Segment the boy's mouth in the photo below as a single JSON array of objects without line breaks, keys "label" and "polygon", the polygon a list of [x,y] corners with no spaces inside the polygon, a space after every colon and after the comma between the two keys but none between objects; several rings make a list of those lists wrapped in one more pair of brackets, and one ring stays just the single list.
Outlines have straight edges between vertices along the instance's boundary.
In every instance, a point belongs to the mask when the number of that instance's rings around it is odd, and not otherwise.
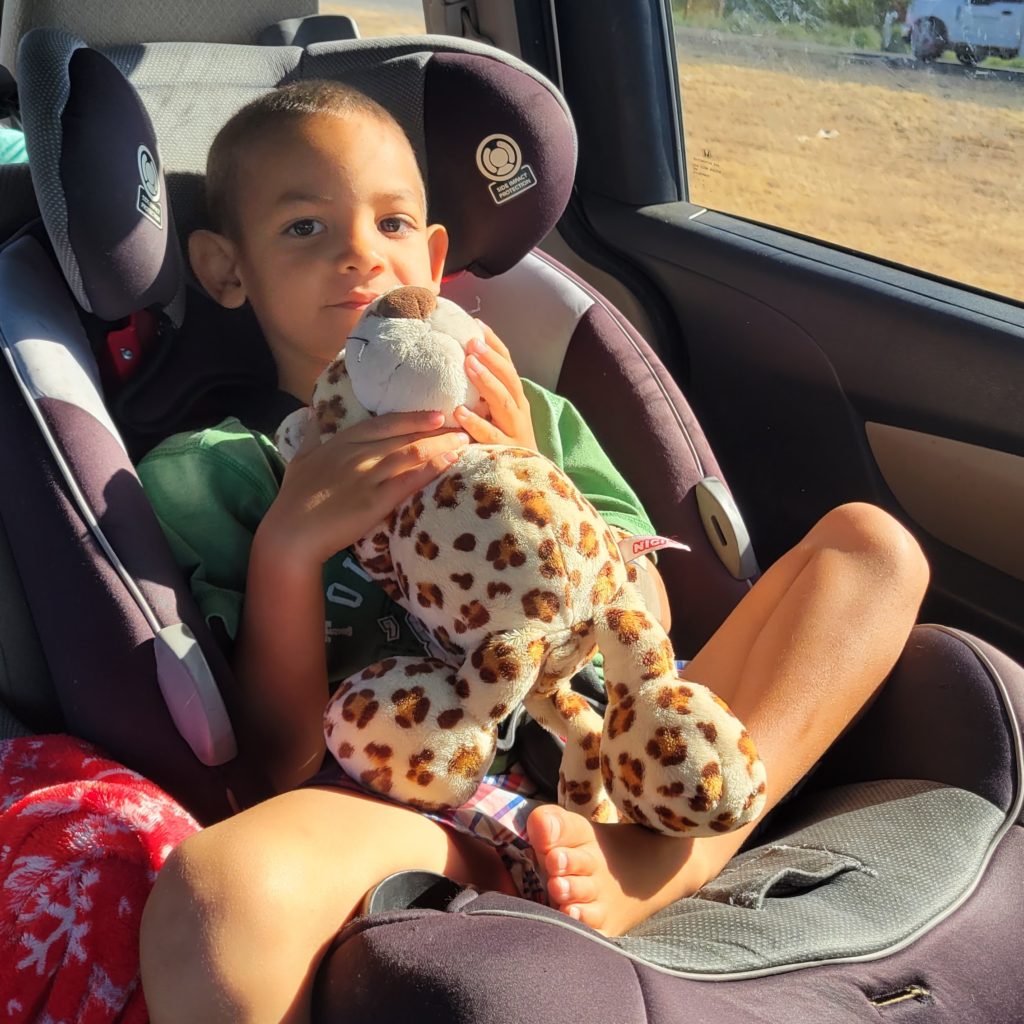
[{"label": "boy's mouth", "polygon": [[363,309],[375,300],[379,296],[375,293],[365,292],[351,292],[340,301],[327,304],[331,307],[336,307],[355,310],[359,310]]}]

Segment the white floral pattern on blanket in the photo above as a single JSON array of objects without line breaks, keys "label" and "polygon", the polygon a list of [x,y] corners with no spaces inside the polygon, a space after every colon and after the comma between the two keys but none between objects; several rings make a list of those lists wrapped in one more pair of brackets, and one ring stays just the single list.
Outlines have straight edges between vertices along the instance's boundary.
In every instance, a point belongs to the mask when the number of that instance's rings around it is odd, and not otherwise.
[{"label": "white floral pattern on blanket", "polygon": [[0,1024],[143,1024],[148,1018],[139,980],[138,933],[143,906],[158,871],[173,848],[200,827],[172,798],[140,775],[109,760],[89,745],[65,736],[16,738],[0,744]]}]

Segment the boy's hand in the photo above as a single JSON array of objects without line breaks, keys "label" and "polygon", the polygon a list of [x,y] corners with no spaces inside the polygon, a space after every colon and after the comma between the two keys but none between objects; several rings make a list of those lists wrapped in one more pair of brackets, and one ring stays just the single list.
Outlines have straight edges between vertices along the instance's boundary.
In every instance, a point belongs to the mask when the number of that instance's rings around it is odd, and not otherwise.
[{"label": "boy's hand", "polygon": [[363,420],[322,444],[308,427],[300,449],[288,465],[280,491],[257,531],[263,544],[271,544],[281,555],[319,568],[330,556],[354,543],[414,492],[424,487],[457,459],[459,450],[470,442],[466,433],[438,430],[444,419],[442,413],[419,412],[390,414]]},{"label": "boy's hand", "polygon": [[453,412],[457,422],[476,442],[487,444],[512,445],[537,450],[529,406],[520,379],[506,347],[488,326],[479,321],[483,330],[486,343],[474,340],[467,347],[466,370],[471,381],[477,388],[489,407],[491,418],[489,422],[462,405]]}]

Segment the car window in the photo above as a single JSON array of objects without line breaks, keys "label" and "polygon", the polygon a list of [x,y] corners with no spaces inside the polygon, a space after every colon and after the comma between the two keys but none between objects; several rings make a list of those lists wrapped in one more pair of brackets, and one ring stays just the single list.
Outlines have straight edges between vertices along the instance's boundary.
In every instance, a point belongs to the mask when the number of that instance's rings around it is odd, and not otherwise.
[{"label": "car window", "polygon": [[952,0],[854,0],[672,0],[689,196],[692,203],[808,236],[1018,300],[1024,300],[1024,60],[1021,55],[1024,4],[997,0],[985,6]]},{"label": "car window", "polygon": [[421,0],[357,0],[355,4],[320,2],[320,12],[326,14],[341,14],[353,17],[362,37],[421,34],[425,31],[422,5]]}]

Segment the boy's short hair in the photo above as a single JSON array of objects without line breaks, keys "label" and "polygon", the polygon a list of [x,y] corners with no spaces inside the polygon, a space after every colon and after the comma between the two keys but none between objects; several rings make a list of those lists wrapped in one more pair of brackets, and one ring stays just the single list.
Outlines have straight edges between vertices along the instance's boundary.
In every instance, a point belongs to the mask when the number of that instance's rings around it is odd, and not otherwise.
[{"label": "boy's short hair", "polygon": [[343,117],[361,114],[391,125],[404,135],[404,131],[389,111],[364,93],[352,87],[331,80],[306,80],[281,86],[253,100],[234,114],[218,132],[208,154],[205,187],[207,212],[214,230],[234,239],[239,238],[241,226],[236,201],[239,158],[246,145],[269,131],[280,128],[285,123],[320,114],[327,114]]}]

